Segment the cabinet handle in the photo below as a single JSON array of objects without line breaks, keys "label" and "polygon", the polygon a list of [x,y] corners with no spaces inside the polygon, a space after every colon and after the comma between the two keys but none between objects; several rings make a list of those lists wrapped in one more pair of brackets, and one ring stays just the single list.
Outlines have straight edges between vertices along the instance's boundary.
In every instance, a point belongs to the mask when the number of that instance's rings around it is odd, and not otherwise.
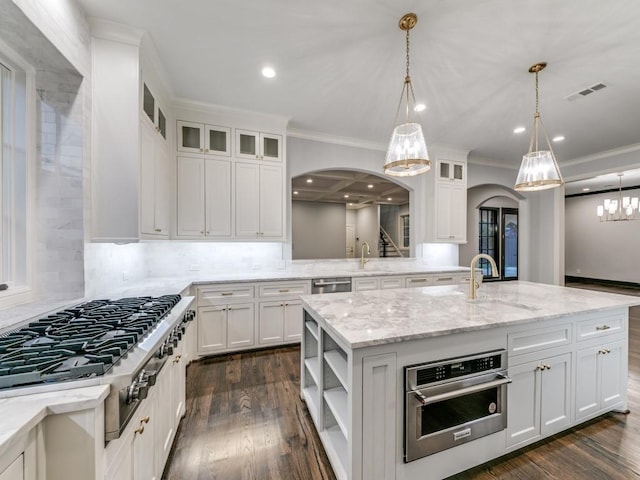
[{"label": "cabinet handle", "polygon": [[162,230],[158,228],[156,228],[155,231],[157,232],[161,232]]},{"label": "cabinet handle", "polygon": [[200,231],[200,234],[204,234],[204,231]]},{"label": "cabinet handle", "polygon": [[551,366],[547,364],[546,365],[545,363],[544,368],[549,370],[550,368],[551,370]]},{"label": "cabinet handle", "polygon": [[177,355],[174,359],[173,362],[174,364],[179,363],[181,359],[181,355]]},{"label": "cabinet handle", "polygon": [[284,303],[284,306],[286,307],[289,305],[286,303]]},{"label": "cabinet handle", "polygon": [[448,239],[449,238],[451,239],[455,238],[455,235],[449,235]]},{"label": "cabinet handle", "polygon": [[279,289],[279,293],[285,293],[289,292],[289,289]]},{"label": "cabinet handle", "polygon": [[206,234],[209,235],[210,233],[210,231],[206,231]]},{"label": "cabinet handle", "polygon": [[597,328],[595,329],[601,331],[610,329],[611,327],[605,324],[605,325],[595,327]]},{"label": "cabinet handle", "polygon": [[203,152],[203,149],[201,148],[198,150],[201,152]]},{"label": "cabinet handle", "polygon": [[436,280],[438,281],[452,281],[453,279],[453,277],[441,277]]},{"label": "cabinet handle", "polygon": [[210,150],[209,149],[205,149],[205,153],[209,153]]},{"label": "cabinet handle", "polygon": [[143,417],[140,421],[142,423],[140,424],[145,423],[145,424],[149,423],[150,419],[150,417],[148,416]]},{"label": "cabinet handle", "polygon": [[411,283],[412,282],[424,282],[428,279],[424,278],[416,278],[414,279],[409,279]]},{"label": "cabinet handle", "polygon": [[223,292],[222,291],[221,296],[232,296],[233,294],[233,292]]},{"label": "cabinet handle", "polygon": [[536,366],[535,370],[542,370],[546,369],[543,367],[545,366],[539,365],[537,366]]},{"label": "cabinet handle", "polygon": [[140,424],[134,431],[134,435],[137,434],[143,434],[144,430],[144,425]]},{"label": "cabinet handle", "polygon": [[610,350],[608,349],[600,349],[598,353],[603,355],[605,354],[609,354],[610,352]]}]

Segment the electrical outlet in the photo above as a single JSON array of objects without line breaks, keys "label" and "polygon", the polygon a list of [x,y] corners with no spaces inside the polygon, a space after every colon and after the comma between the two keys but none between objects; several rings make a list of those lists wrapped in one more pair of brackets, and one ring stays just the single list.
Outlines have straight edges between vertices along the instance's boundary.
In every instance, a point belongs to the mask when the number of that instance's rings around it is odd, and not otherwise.
[{"label": "electrical outlet", "polygon": [[581,274],[581,269],[579,268],[577,268],[576,271],[577,274]]},{"label": "electrical outlet", "polygon": [[129,277],[128,274],[128,272],[124,271],[122,273],[122,279],[123,281],[127,281]]},{"label": "electrical outlet", "polygon": [[199,271],[200,269],[200,265],[198,264],[190,264],[189,269],[191,271]]}]

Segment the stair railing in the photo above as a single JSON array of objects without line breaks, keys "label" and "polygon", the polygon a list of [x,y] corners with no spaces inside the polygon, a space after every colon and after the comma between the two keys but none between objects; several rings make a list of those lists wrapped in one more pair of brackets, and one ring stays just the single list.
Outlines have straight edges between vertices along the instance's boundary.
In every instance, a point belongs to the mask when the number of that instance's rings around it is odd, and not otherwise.
[{"label": "stair railing", "polygon": [[393,241],[390,236],[382,226],[380,226],[380,230],[381,234],[383,237],[383,239],[390,243],[393,248],[395,251],[399,256],[404,258],[403,254],[398,247]]}]

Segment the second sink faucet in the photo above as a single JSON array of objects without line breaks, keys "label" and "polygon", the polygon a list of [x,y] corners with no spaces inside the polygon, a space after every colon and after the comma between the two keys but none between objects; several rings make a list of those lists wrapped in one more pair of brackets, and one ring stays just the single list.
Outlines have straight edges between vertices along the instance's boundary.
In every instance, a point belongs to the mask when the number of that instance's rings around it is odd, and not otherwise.
[{"label": "second sink faucet", "polygon": [[474,266],[479,259],[484,259],[488,260],[491,266],[491,271],[492,277],[496,278],[500,277],[497,266],[493,258],[487,254],[476,254],[471,261],[470,269],[471,267],[470,278],[469,299],[474,300],[476,299],[476,293],[478,288],[480,288],[479,282],[476,281],[476,275],[477,273]]},{"label": "second sink faucet", "polygon": [[364,269],[364,267],[368,260],[366,260],[364,256],[365,254],[365,246],[367,250],[367,255],[370,255],[370,248],[369,244],[366,241],[362,243],[361,252],[361,268]]}]

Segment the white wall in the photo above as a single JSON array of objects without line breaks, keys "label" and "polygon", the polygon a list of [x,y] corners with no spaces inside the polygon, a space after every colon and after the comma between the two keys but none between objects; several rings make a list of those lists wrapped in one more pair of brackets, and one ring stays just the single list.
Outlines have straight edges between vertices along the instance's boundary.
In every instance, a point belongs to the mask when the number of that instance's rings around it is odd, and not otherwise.
[{"label": "white wall", "polygon": [[[596,214],[596,207],[603,204],[604,198],[616,198],[617,193],[603,193],[567,198],[565,202],[566,210],[565,221],[566,249],[566,275],[579,277],[640,283],[640,219],[633,221],[601,222]],[[624,191],[625,195],[640,196],[640,189]]]},{"label": "white wall", "polygon": [[370,248],[370,254],[364,256],[375,257],[379,256],[378,248],[379,232],[379,209],[377,204],[371,206],[362,208],[357,210],[356,229],[356,257],[360,257],[363,243],[366,241]]},{"label": "white wall", "polygon": [[344,258],[346,254],[346,208],[345,204],[317,202],[293,201],[292,206],[292,259],[331,259]]}]

